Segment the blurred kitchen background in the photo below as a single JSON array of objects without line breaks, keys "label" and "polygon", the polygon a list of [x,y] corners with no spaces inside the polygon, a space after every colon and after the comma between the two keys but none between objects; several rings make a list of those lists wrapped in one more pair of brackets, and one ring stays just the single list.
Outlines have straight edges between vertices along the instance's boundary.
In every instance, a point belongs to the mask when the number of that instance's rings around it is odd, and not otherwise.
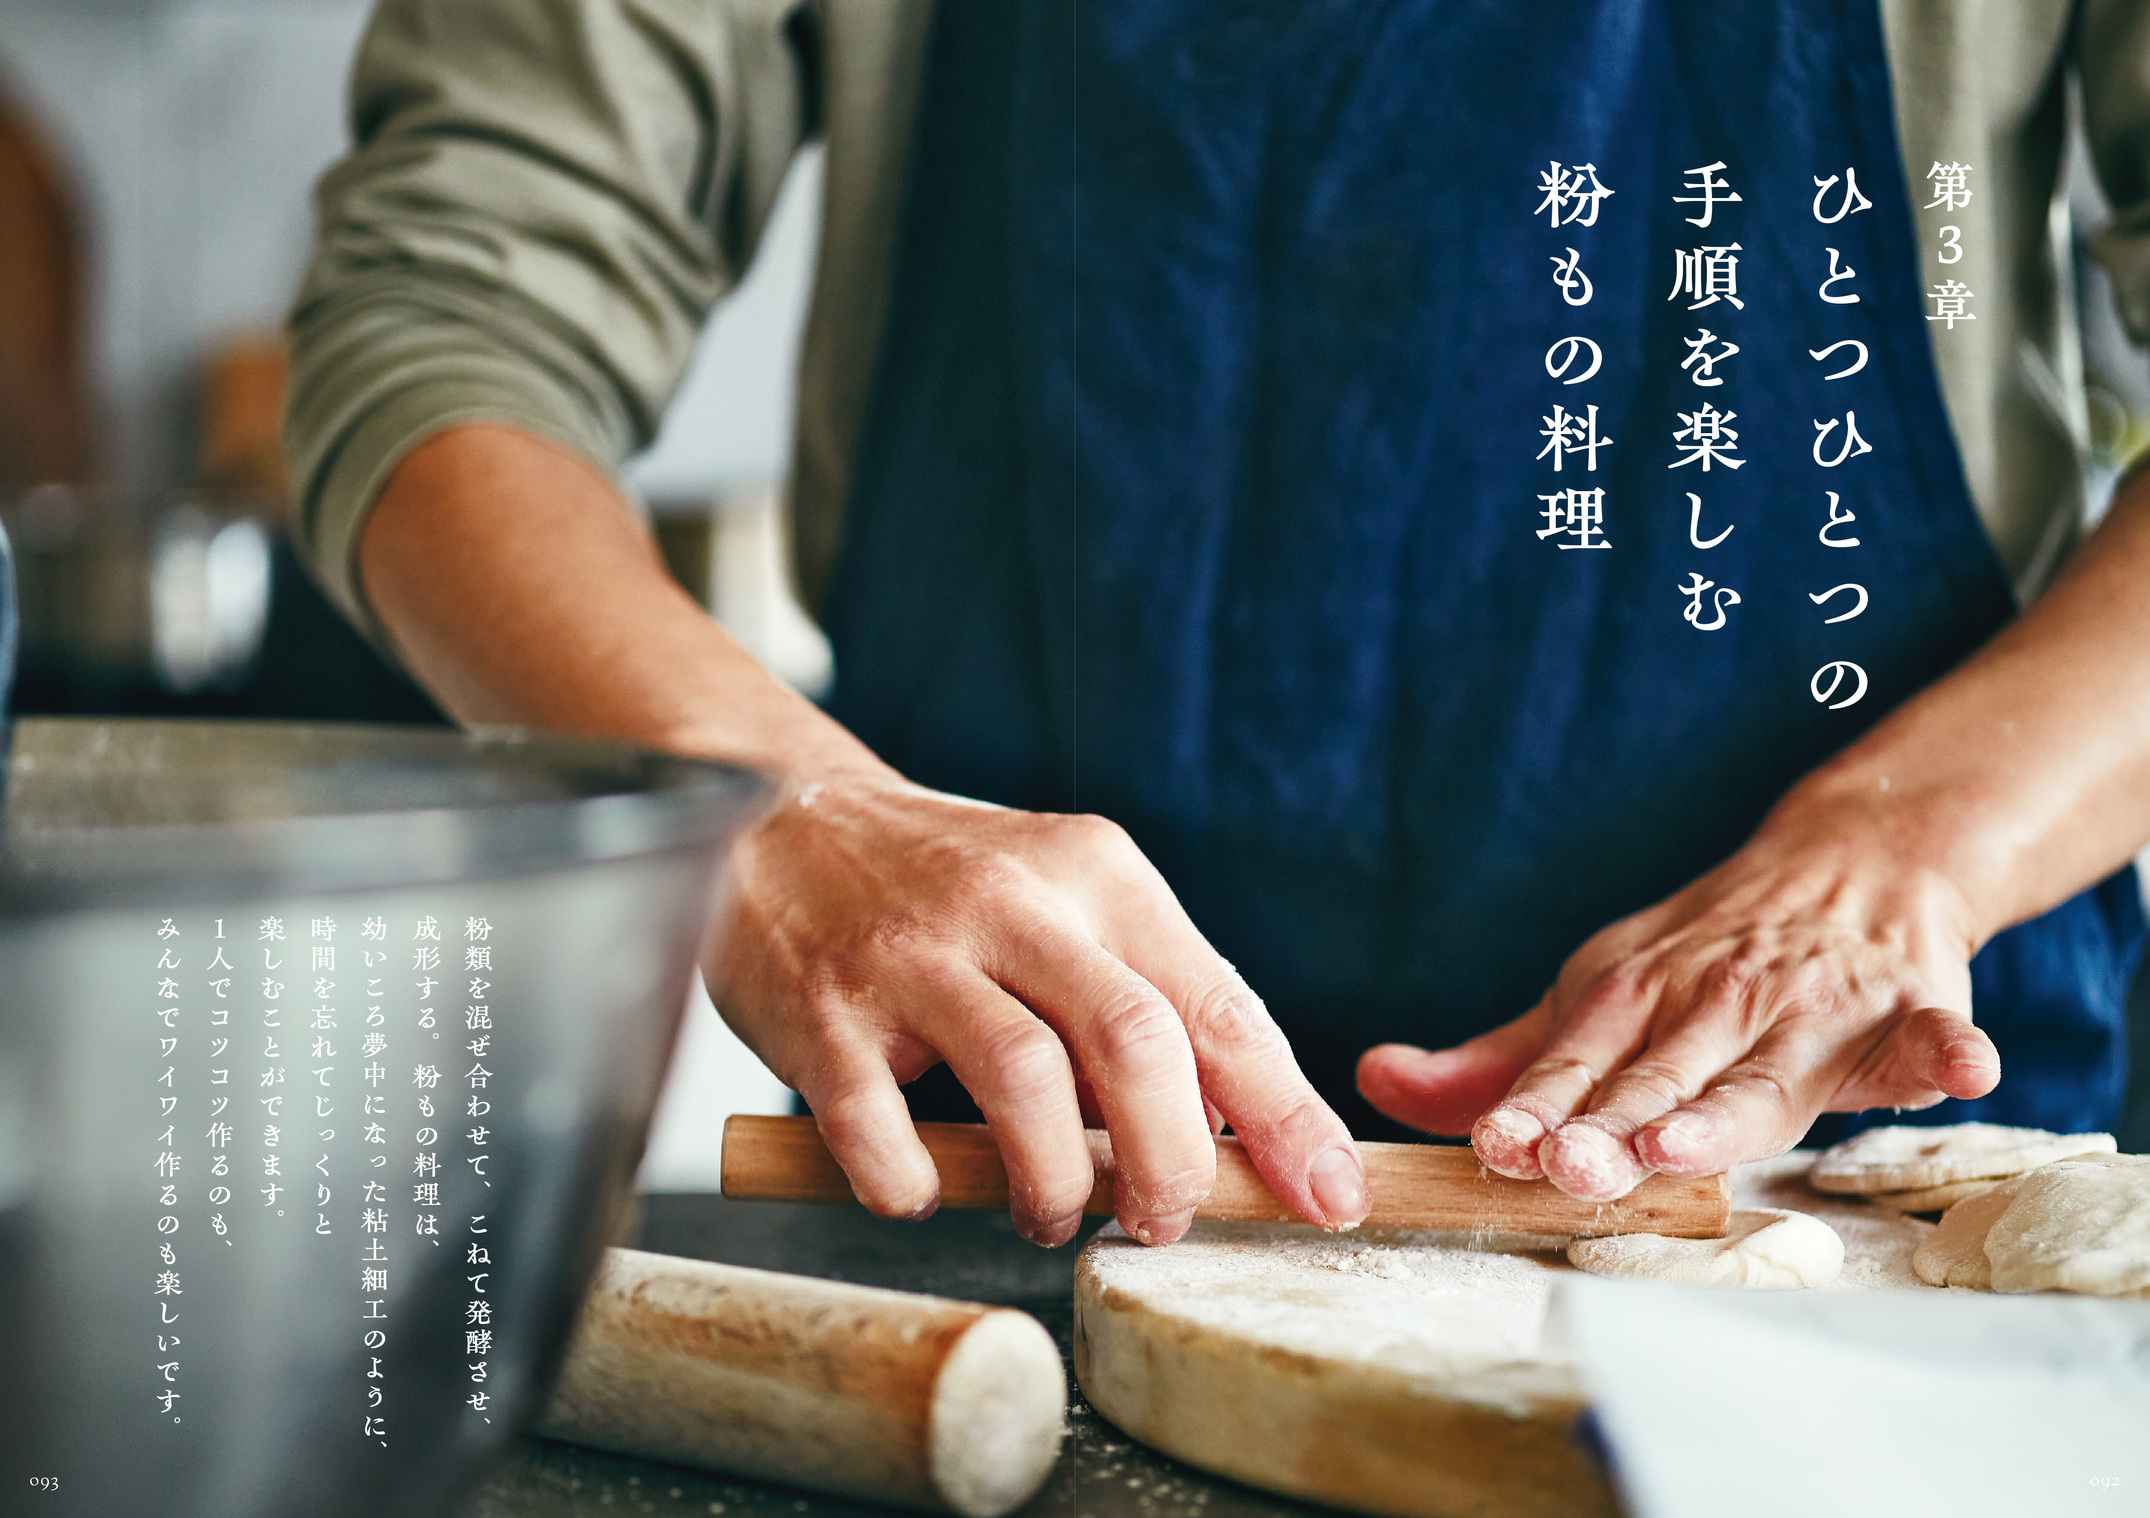
[{"label": "blurred kitchen background", "polygon": [[[26,711],[440,722],[428,698],[346,628],[297,566],[284,535],[285,479],[278,439],[285,369],[279,329],[309,249],[311,182],[342,148],[344,75],[369,8],[365,0],[0,0],[0,513],[20,553],[26,638],[20,707]],[[817,230],[819,160],[810,153],[796,165],[754,270],[712,323],[658,443],[628,469],[676,576],[777,673],[812,694],[829,681],[828,649],[789,589],[782,508],[797,348]],[[2054,233],[2069,240],[2087,406],[2079,417],[2097,495],[2150,443],[2150,360],[2120,333],[2106,280],[2080,253],[2109,213],[2078,151]],[[712,1186],[723,1113],[784,1110],[786,1096],[698,997],[643,1177],[658,1190]],[[2150,1149],[2150,1079],[2137,1079],[2124,1148]],[[2150,980],[2138,984],[2136,1028],[2150,1028]]]},{"label": "blurred kitchen background", "polygon": [[[344,146],[344,77],[370,7],[366,0],[0,0],[0,515],[18,548],[25,627],[19,709],[27,713],[147,714],[440,723],[429,699],[346,627],[298,566],[284,533],[285,480],[279,439],[286,367],[280,329],[311,245],[311,183]],[[829,681],[828,647],[789,591],[780,502],[790,443],[793,375],[818,220],[819,157],[797,163],[753,273],[711,325],[661,439],[629,470],[675,575],[780,675],[812,694]],[[720,1120],[728,1111],[788,1111],[788,1096],[697,995],[642,1177],[654,1189],[714,1189]]]}]

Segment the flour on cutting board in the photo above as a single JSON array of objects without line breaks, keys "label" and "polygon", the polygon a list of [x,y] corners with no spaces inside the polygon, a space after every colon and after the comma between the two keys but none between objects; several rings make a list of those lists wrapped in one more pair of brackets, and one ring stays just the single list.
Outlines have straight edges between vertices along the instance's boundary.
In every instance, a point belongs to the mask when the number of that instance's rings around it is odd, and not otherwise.
[{"label": "flour on cutting board", "polygon": [[[1108,1230],[1086,1258],[1101,1287],[1168,1311],[1175,1319],[1279,1349],[1446,1379],[1500,1365],[1565,1372],[1565,1356],[1544,1341],[1553,1284],[1572,1268],[1559,1252],[1566,1241],[1532,1236],[1370,1229],[1344,1238],[1306,1226],[1200,1220],[1178,1244],[1148,1250]],[[1822,1218],[1845,1242],[1844,1270],[1825,1290],[1920,1287],[1909,1262],[1933,1225],[1816,1193],[1802,1179],[1811,1154],[1794,1154],[1734,1172],[1734,1207],[1793,1208]]]},{"label": "flour on cutting board", "polygon": [[1166,1309],[1177,1319],[1283,1350],[1369,1363],[1410,1374],[1450,1375],[1486,1362],[1537,1359],[1553,1278],[1566,1267],[1557,1254],[1543,1251],[1503,1252],[1469,1247],[1469,1235],[1380,1229],[1343,1241],[1312,1227],[1198,1220],[1180,1242],[1154,1251],[1127,1241],[1095,1246],[1088,1257],[1100,1286]]}]

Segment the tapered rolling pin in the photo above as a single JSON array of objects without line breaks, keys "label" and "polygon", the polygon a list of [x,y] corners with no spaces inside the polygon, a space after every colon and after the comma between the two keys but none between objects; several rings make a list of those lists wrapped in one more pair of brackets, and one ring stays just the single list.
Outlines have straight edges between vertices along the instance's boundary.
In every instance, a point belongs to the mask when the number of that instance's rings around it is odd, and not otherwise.
[{"label": "tapered rolling pin", "polygon": [[1033,1496],[1053,1467],[1064,1428],[1066,1380],[1058,1349],[1039,1322],[1021,1311],[620,1249],[609,1249],[581,1312],[559,1381],[537,1431],[555,1438],[865,1498],[980,1518],[999,1518]]},{"label": "tapered rolling pin", "polygon": [[[1731,1208],[1727,1176],[1686,1179],[1654,1174],[1616,1202],[1598,1203],[1574,1199],[1545,1181],[1518,1181],[1486,1171],[1467,1147],[1360,1142],[1372,1206],[1364,1226],[1588,1237],[1639,1232],[1700,1239],[1725,1236]],[[809,1117],[734,1115],[726,1122],[721,1163],[723,1194],[730,1199],[847,1203],[854,1194]],[[1008,1205],[1008,1182],[999,1151],[983,1125],[919,1123],[916,1128],[941,1176],[940,1206],[957,1209],[1000,1209]],[[1294,1216],[1266,1185],[1235,1138],[1218,1138],[1215,1184],[1196,1217],[1248,1221],[1292,1221]],[[1108,1136],[1093,1129],[1087,1133],[1097,1180],[1084,1211],[1093,1215],[1112,1215],[1112,1159]]]}]

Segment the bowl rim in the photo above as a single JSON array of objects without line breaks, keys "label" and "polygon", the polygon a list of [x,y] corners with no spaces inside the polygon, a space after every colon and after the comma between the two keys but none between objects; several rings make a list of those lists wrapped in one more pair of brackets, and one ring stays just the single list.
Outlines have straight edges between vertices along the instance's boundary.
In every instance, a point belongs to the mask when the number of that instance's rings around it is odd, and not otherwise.
[{"label": "bowl rim", "polygon": [[607,740],[514,727],[447,728],[233,719],[37,717],[17,719],[6,775],[11,786],[69,753],[146,766],[156,755],[211,757],[210,768],[392,759],[413,767],[480,764],[508,775],[616,774],[618,782],[582,794],[172,824],[94,825],[10,831],[0,845],[0,916],[17,917],[79,910],[86,906],[188,905],[205,897],[316,896],[542,874],[612,861],[716,847],[757,819],[775,796],[775,783],[762,772]]}]

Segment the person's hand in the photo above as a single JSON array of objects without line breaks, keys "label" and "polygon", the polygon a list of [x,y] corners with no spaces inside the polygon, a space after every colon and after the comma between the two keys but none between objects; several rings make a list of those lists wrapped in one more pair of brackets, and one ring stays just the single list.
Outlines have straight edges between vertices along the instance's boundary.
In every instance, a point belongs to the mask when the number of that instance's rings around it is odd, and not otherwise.
[{"label": "person's hand", "polygon": [[854,770],[788,789],[777,809],[735,851],[737,894],[722,956],[705,967],[712,996],[728,1022],[778,1077],[803,1096],[860,1200],[880,1216],[924,1216],[938,1204],[938,1178],[897,1088],[944,1059],[984,1112],[1008,1167],[1014,1222],[1027,1239],[1054,1246],[1075,1234],[1094,1179],[1082,1131],[1086,1114],[1110,1132],[1117,1217],[1131,1235],[1150,1244],[1178,1239],[1214,1180],[1214,1131],[1228,1121],[1273,1191],[1304,1218],[1330,1228],[1355,1225],[1369,1208],[1361,1163],[1345,1125],[1311,1088],[1263,1004],[1195,929],[1162,879],[1120,828],[1097,817],[1029,813],[983,805],[908,785],[889,771]]},{"label": "person's hand", "polygon": [[1912,1109],[1988,1093],[2000,1078],[1994,1045],[1970,1020],[1971,918],[1960,895],[1938,872],[1906,868],[1883,842],[1841,818],[1787,819],[1680,893],[1597,933],[1565,964],[1550,992],[1524,1016],[1455,1048],[1434,1052],[1390,1044],[1367,1051],[1358,1069],[1361,1092],[1387,1115],[1435,1133],[1466,1133],[1487,1167],[1520,1180],[1543,1176],[1578,1199],[1615,1200],[1653,1171],[1696,1177],[1789,1150],[1819,1113],[1885,1106]]},{"label": "person's hand", "polygon": [[861,1200],[881,1215],[920,1215],[936,1205],[939,1182],[897,1086],[945,1059],[985,1112],[1008,1168],[1015,1220],[1026,1236],[1051,1245],[1072,1236],[1093,1185],[1082,1115],[1101,1120],[1113,1142],[1117,1217],[1146,1243],[1178,1238],[1214,1178],[1213,1120],[1229,1121],[1272,1190],[1304,1218],[1332,1227],[1357,1223],[1369,1208],[1362,1167],[1345,1126],[1309,1086],[1267,1010],[1194,928],[1160,877],[1119,829],[1094,817],[1036,815],[968,802],[909,785],[825,714],[776,680],[669,578],[651,539],[606,475],[569,450],[511,427],[472,423],[431,437],[402,460],[366,524],[361,557],[365,590],[405,661],[457,718],[595,734],[753,767],[784,781],[783,802],[735,848],[732,916],[722,955],[703,966],[716,1006],[754,1052],[807,1101]]}]

